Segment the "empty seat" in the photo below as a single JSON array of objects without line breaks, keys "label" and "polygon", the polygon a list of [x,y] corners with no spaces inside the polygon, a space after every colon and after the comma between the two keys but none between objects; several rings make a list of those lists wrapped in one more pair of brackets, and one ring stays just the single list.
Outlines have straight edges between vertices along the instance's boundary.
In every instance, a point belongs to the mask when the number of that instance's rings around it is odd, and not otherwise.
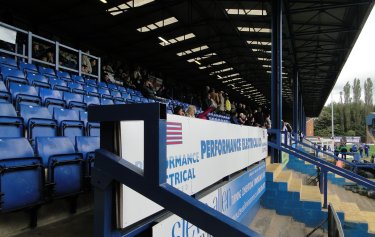
[{"label": "empty seat", "polygon": [[74,146],[70,139],[66,137],[36,137],[36,152],[42,159],[44,166],[48,168],[47,183],[54,183],[54,197],[63,197],[77,194],[82,190],[83,180],[82,163],[83,161],[82,154],[75,152]]},{"label": "empty seat", "polygon": [[131,100],[131,95],[127,93],[122,93],[122,98],[124,98],[126,100]]},{"label": "empty seat", "polygon": [[41,99],[38,95],[38,93],[35,88],[35,87],[27,85],[15,83],[11,82],[9,88],[10,88],[10,92],[12,96],[12,101],[16,108],[17,111],[18,109],[20,104],[37,105],[41,105]]},{"label": "empty seat", "polygon": [[91,177],[91,168],[94,161],[95,155],[95,150],[99,149],[100,147],[100,138],[98,137],[93,137],[83,136],[81,137],[76,137],[76,151],[80,153],[82,153],[85,164],[86,162],[85,170],[88,177]]},{"label": "empty seat", "polygon": [[68,82],[68,86],[71,90],[72,92],[81,94],[85,94],[85,90],[84,92],[82,84],[75,82]]},{"label": "empty seat", "polygon": [[30,64],[25,62],[20,61],[19,64],[19,69],[25,73],[25,74],[31,72],[29,73],[33,73],[38,74],[38,70],[36,66],[34,64]]},{"label": "empty seat", "polygon": [[122,96],[120,92],[118,91],[111,91],[111,93],[110,93],[113,98],[121,98]]},{"label": "empty seat", "polygon": [[88,122],[88,115],[86,111],[81,111],[79,112],[80,120],[84,122],[86,129],[86,134],[89,136],[100,136],[100,123],[94,122]]},{"label": "empty seat", "polygon": [[107,88],[107,83],[105,82],[98,82],[98,87]]},{"label": "empty seat", "polygon": [[83,95],[75,93],[65,92],[63,94],[63,98],[65,101],[68,108],[71,109],[86,110],[86,105],[87,104],[83,103]]},{"label": "empty seat", "polygon": [[3,81],[0,81],[0,103],[7,102],[11,103],[11,96]]},{"label": "empty seat", "polygon": [[97,81],[94,79],[88,79],[90,78],[86,79],[86,84],[90,86],[97,86]]},{"label": "empty seat", "polygon": [[41,98],[43,105],[48,108],[51,113],[53,113],[53,108],[65,108],[66,106],[65,101],[64,101],[62,96],[62,92],[58,91],[59,90],[54,90],[46,88],[40,88],[39,91],[39,95]]},{"label": "empty seat", "polygon": [[70,92],[70,88],[67,86],[67,82],[63,80],[54,78],[51,78],[49,81],[50,84],[52,89],[63,91],[65,91]]},{"label": "empty seat", "polygon": [[57,77],[63,80],[71,82],[69,81],[72,81],[70,74],[67,72],[57,70],[56,73]]},{"label": "empty seat", "polygon": [[99,89],[98,87],[98,92],[102,98],[112,98],[112,97],[109,90],[106,88],[104,88],[100,87]]},{"label": "empty seat", "polygon": [[0,65],[3,66],[10,67],[16,69],[18,69],[18,66],[16,60],[14,58],[4,57],[0,57]]},{"label": "empty seat", "polygon": [[22,118],[17,116],[16,110],[14,108],[12,104],[8,103],[0,103],[0,137],[23,137],[24,135],[24,123]]},{"label": "empty seat", "polygon": [[84,122],[80,120],[78,111],[69,109],[66,109],[54,108],[53,113],[53,118],[57,121],[59,128],[61,137],[62,136],[66,136],[70,138],[73,144],[75,141],[75,136],[82,136],[86,133],[85,132]]},{"label": "empty seat", "polygon": [[95,96],[88,95],[84,96],[84,104],[85,102],[87,106],[94,105],[100,105],[100,102],[99,97]]},{"label": "empty seat", "polygon": [[140,98],[142,103],[148,103],[149,102],[147,98],[141,97],[143,98]]},{"label": "empty seat", "polygon": [[141,102],[141,98],[138,96],[133,96],[131,97],[131,101],[132,101],[136,103],[140,103]]},{"label": "empty seat", "polygon": [[37,205],[42,201],[43,179],[43,171],[41,159],[37,157],[34,157],[34,152],[26,138],[0,138],[0,169],[1,171],[0,186],[1,201],[0,206],[0,212],[7,212]]},{"label": "empty seat", "polygon": [[85,81],[83,77],[78,75],[72,75],[72,80],[77,83],[81,84],[85,84]]},{"label": "empty seat", "polygon": [[9,85],[10,82],[16,82],[24,84],[28,84],[28,82],[25,77],[24,73],[20,70],[12,68],[6,67],[1,67],[1,75],[6,85]]},{"label": "empty seat", "polygon": [[25,126],[27,129],[27,138],[33,142],[34,142],[35,137],[46,136],[57,136],[57,122],[51,118],[52,116],[48,109],[45,107],[26,105],[20,105],[20,114],[24,121]]},{"label": "empty seat", "polygon": [[54,69],[41,66],[39,66],[39,73],[46,76],[50,78],[55,78],[57,77],[55,72]]},{"label": "empty seat", "polygon": [[40,74],[33,73],[29,72],[26,77],[30,85],[42,87],[49,88],[51,87],[49,83],[49,82],[48,78]]},{"label": "empty seat", "polygon": [[98,89],[96,87],[92,86],[90,86],[86,85],[85,87],[84,85],[84,89],[88,95],[95,96],[99,97],[101,95],[98,93]]},{"label": "empty seat", "polygon": [[101,98],[100,100],[100,104],[103,105],[113,105],[114,103],[115,102],[111,99],[105,98]]},{"label": "empty seat", "polygon": [[122,93],[126,93],[127,92],[126,88],[125,88],[121,86],[117,86],[118,91]]},{"label": "empty seat", "polygon": [[115,84],[109,83],[108,82],[107,87],[111,90],[118,90],[117,86]]}]

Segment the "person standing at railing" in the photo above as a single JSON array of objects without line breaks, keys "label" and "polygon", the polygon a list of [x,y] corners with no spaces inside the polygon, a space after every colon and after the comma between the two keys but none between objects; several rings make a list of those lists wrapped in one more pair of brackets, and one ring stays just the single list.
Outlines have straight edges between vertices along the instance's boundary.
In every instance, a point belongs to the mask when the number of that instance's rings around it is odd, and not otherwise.
[{"label": "person standing at railing", "polygon": [[343,157],[341,158],[346,160],[347,150],[347,148],[345,144],[341,144],[340,148],[339,149],[342,156]]},{"label": "person standing at railing", "polygon": [[[86,67],[84,72],[87,73],[92,74],[92,68],[90,60],[88,56],[86,55],[82,55],[82,66],[85,65]],[[85,51],[86,54],[90,54],[90,51],[88,50]]]},{"label": "person standing at railing", "polygon": [[360,157],[363,158],[363,145],[359,145],[359,149]]},{"label": "person standing at railing", "polygon": [[369,145],[365,144],[364,147],[364,149],[366,157],[369,157]]}]

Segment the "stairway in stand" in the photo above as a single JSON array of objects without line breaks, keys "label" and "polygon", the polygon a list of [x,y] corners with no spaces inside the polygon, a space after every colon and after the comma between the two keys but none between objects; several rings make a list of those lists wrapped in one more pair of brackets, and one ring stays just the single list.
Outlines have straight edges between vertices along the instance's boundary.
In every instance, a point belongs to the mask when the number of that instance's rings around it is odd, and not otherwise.
[{"label": "stairway in stand", "polygon": [[[266,191],[262,198],[261,203],[264,208],[275,210],[276,214],[290,217],[294,221],[302,223],[309,227],[316,227],[327,218],[327,210],[322,208],[323,204],[323,195],[321,194],[318,186],[305,185],[302,178],[304,173],[312,174],[316,167],[290,155],[287,162],[280,164],[270,164],[269,160],[266,160],[267,167],[266,176]],[[328,201],[332,203],[341,221],[346,236],[375,236],[375,212],[368,210],[361,210],[355,202],[348,201],[343,193],[333,193],[332,189],[328,192],[332,194],[328,196]]]}]

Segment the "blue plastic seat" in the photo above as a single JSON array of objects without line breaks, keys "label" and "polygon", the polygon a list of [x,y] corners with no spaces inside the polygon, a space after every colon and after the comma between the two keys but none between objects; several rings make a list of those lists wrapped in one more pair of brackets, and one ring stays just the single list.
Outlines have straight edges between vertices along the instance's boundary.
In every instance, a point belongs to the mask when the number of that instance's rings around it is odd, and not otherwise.
[{"label": "blue plastic seat", "polygon": [[141,98],[138,96],[133,96],[131,97],[131,101],[132,101],[136,103],[140,103],[141,102]]},{"label": "blue plastic seat", "polygon": [[26,77],[30,85],[42,87],[46,88],[50,88],[52,86],[50,86],[48,78],[42,75],[34,73],[29,72]]},{"label": "blue plastic seat", "polygon": [[139,98],[141,99],[141,103],[149,103],[148,99],[143,97],[144,98]]},{"label": "blue plastic seat", "polygon": [[85,96],[84,97],[84,103],[88,104],[87,105],[87,106],[94,105],[100,105],[100,102],[99,97],[95,96],[87,95]]},{"label": "blue plastic seat", "polygon": [[35,105],[41,105],[41,99],[38,95],[38,93],[35,88],[36,87],[11,82],[9,86],[12,97],[13,104],[15,105],[17,111],[18,109],[20,104]]},{"label": "blue plastic seat", "polygon": [[43,178],[43,171],[41,159],[38,157],[34,157],[34,152],[26,138],[1,138],[0,141],[0,191],[1,197],[0,208],[0,212],[7,212],[37,205],[43,200],[42,192],[44,183]]},{"label": "blue plastic seat", "polygon": [[22,61],[19,61],[19,69],[25,73],[25,74],[31,72],[29,73],[33,73],[38,74],[39,73],[37,68],[36,65],[27,63]]},{"label": "blue plastic seat", "polygon": [[46,136],[57,136],[57,122],[51,118],[52,116],[48,109],[45,107],[26,105],[20,105],[20,114],[24,121],[25,126],[27,129],[27,137],[33,144],[35,137]]},{"label": "blue plastic seat", "polygon": [[12,104],[8,103],[0,103],[0,137],[23,137],[24,135],[24,123],[22,118],[17,116],[16,110],[14,108]]},{"label": "blue plastic seat", "polygon": [[40,66],[39,67],[39,73],[46,76],[50,78],[57,78],[56,74],[54,70],[54,69],[46,67]]},{"label": "blue plastic seat", "polygon": [[85,103],[83,103],[83,95],[76,93],[64,92],[63,95],[63,99],[65,100],[67,107],[67,108],[72,109],[82,110],[86,110],[86,106],[87,107]]},{"label": "blue plastic seat", "polygon": [[110,92],[107,88],[100,88],[102,87],[98,88],[98,92],[102,98],[107,98],[112,99],[112,96]]},{"label": "blue plastic seat", "polygon": [[71,91],[69,87],[67,86],[67,82],[63,80],[55,78],[50,78],[49,82],[51,86],[52,89],[57,90],[70,92]]},{"label": "blue plastic seat", "polygon": [[107,85],[107,83],[105,82],[98,82],[98,87],[104,88],[108,88]]},{"label": "blue plastic seat", "polygon": [[131,95],[127,93],[122,93],[122,98],[124,98],[126,100],[131,100]]},{"label": "blue plastic seat", "polygon": [[103,105],[113,105],[114,103],[115,102],[111,99],[105,98],[101,98],[100,100],[100,104]]},{"label": "blue plastic seat", "polygon": [[91,177],[91,168],[93,164],[95,157],[95,150],[99,149],[100,147],[100,139],[101,138],[97,137],[81,136],[83,137],[76,137],[76,151],[80,153],[82,153],[85,164],[86,162],[85,170],[88,177]]},{"label": "blue plastic seat", "polygon": [[86,90],[87,95],[95,96],[100,97],[100,95],[97,88],[93,86],[89,86],[87,85],[85,86],[84,87],[85,92]]},{"label": "blue plastic seat", "polygon": [[18,66],[16,60],[13,58],[5,57],[1,56],[3,57],[0,57],[0,65],[3,66],[9,67],[11,68],[18,69]]},{"label": "blue plastic seat", "polygon": [[121,86],[117,86],[118,91],[121,93],[126,93],[127,92],[126,88],[125,88]]},{"label": "blue plastic seat", "polygon": [[24,73],[20,70],[3,66],[2,68],[1,66],[1,74],[2,78],[6,85],[9,85],[10,82],[16,82],[24,84],[28,84],[28,82],[25,77]]},{"label": "blue plastic seat", "polygon": [[56,197],[63,197],[75,195],[82,191],[83,183],[83,178],[82,165],[83,161],[82,154],[75,152],[74,146],[70,139],[66,137],[36,137],[36,152],[42,159],[43,164],[47,169],[47,183],[54,183],[53,196]]},{"label": "blue plastic seat", "polygon": [[94,122],[88,122],[88,115],[86,111],[81,111],[79,112],[80,120],[84,122],[86,128],[86,132],[87,136],[100,136],[100,123]]},{"label": "blue plastic seat", "polygon": [[118,89],[117,85],[110,83],[107,84],[108,89],[113,90],[118,90]]},{"label": "blue plastic seat", "polygon": [[11,103],[11,96],[3,81],[0,81],[0,103],[7,102]]},{"label": "blue plastic seat", "polygon": [[70,82],[72,81],[70,74],[68,72],[62,71],[57,70],[56,73],[57,77],[61,79],[62,80]]},{"label": "blue plastic seat", "polygon": [[75,141],[75,136],[84,136],[85,132],[84,122],[79,120],[79,115],[78,111],[69,109],[64,109],[54,108],[53,114],[53,118],[57,121],[59,128],[61,137],[62,136],[66,136],[70,138],[73,144]]},{"label": "blue plastic seat", "polygon": [[75,82],[83,85],[85,84],[85,81],[83,77],[78,75],[72,75],[72,79],[74,83]]},{"label": "blue plastic seat", "polygon": [[43,105],[48,108],[52,115],[53,111],[53,108],[65,108],[66,106],[65,101],[64,101],[62,96],[62,92],[58,91],[59,90],[54,90],[46,88],[40,88],[39,91],[39,96],[41,97]]},{"label": "blue plastic seat", "polygon": [[88,79],[90,78],[86,79],[86,84],[90,86],[97,86],[97,81],[94,79]]},{"label": "blue plastic seat", "polygon": [[111,93],[110,93],[113,98],[122,98],[122,96],[120,92],[118,91],[111,91]]},{"label": "blue plastic seat", "polygon": [[72,92],[82,94],[86,94],[84,90],[83,91],[83,87],[82,84],[75,82],[68,82],[68,86],[71,90]]}]

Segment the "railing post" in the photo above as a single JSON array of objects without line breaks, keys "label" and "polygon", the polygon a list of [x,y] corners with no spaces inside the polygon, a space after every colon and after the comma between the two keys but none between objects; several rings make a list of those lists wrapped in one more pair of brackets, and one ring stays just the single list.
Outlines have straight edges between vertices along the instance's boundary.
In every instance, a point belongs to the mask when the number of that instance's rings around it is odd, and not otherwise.
[{"label": "railing post", "polygon": [[[82,63],[82,52],[80,49],[78,52],[78,75],[81,76],[82,74],[81,69],[82,65],[81,67]],[[98,69],[99,71],[99,68]]]},{"label": "railing post", "polygon": [[327,200],[328,190],[328,186],[327,173],[328,173],[326,169],[322,168],[321,167],[321,172],[323,176],[323,196],[324,194],[323,208],[327,208]]},{"label": "railing post", "polygon": [[28,63],[32,63],[32,32],[29,31],[28,34],[28,59],[27,61]]},{"label": "railing post", "polygon": [[59,70],[59,43],[57,40],[55,43],[55,69],[56,71]]},{"label": "railing post", "polygon": [[101,59],[99,56],[97,60],[98,61],[97,65],[98,71],[98,81],[101,82]]}]

